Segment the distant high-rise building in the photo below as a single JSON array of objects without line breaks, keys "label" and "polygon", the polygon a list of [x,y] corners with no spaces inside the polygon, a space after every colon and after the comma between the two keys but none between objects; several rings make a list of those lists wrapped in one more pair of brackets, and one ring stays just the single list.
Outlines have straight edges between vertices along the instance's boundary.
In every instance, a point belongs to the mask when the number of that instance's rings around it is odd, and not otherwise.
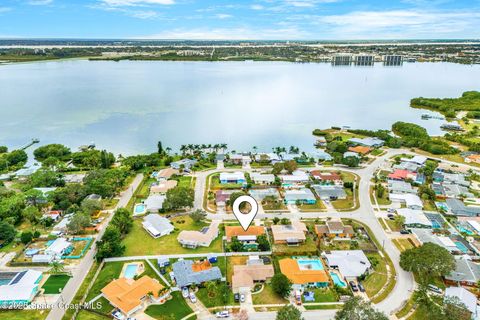
[{"label": "distant high-rise building", "polygon": [[383,58],[383,62],[385,66],[399,66],[403,64],[403,56],[399,55],[385,55]]},{"label": "distant high-rise building", "polygon": [[357,55],[356,57],[355,55],[354,61],[355,65],[360,66],[373,66],[375,61],[375,57],[372,55]]},{"label": "distant high-rise building", "polygon": [[332,65],[337,66],[347,66],[351,65],[352,61],[352,56],[347,54],[338,54],[332,57]]}]

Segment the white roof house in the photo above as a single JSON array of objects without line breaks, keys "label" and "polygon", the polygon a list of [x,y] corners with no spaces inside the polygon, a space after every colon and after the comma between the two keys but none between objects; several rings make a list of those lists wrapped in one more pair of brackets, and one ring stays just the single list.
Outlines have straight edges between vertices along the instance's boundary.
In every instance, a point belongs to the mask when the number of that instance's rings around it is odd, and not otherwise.
[{"label": "white roof house", "polygon": [[275,181],[275,177],[273,174],[269,174],[255,173],[255,172],[250,174],[251,179],[255,182],[253,183],[262,184],[267,184],[272,183]]},{"label": "white roof house", "polygon": [[408,208],[413,209],[423,209],[423,204],[420,198],[415,194],[398,194],[390,193],[388,198],[392,201],[401,202],[401,203],[405,203]]},{"label": "white roof house", "polygon": [[428,229],[412,228],[411,230],[418,240],[422,245],[426,243],[433,243],[438,245],[446,249],[450,252],[455,252],[459,251],[458,247],[455,244],[449,237],[443,236],[438,236],[431,231],[433,230]]},{"label": "white roof house", "polygon": [[289,183],[296,183],[307,182],[310,180],[309,176],[306,172],[299,170],[297,170],[292,173],[293,174],[287,175],[281,175],[280,177],[283,182]]},{"label": "white roof house", "polygon": [[410,158],[402,158],[401,161],[414,163],[420,165],[424,165],[427,160],[428,159],[424,156],[416,155],[414,157]]},{"label": "white roof house", "polygon": [[242,183],[246,181],[245,174],[242,172],[239,171],[235,172],[221,172],[219,178],[222,183],[230,182],[241,183]]},{"label": "white roof house", "polygon": [[158,212],[163,207],[163,203],[166,198],[166,196],[161,194],[151,194],[144,202],[148,211],[151,212]]},{"label": "white roof house", "polygon": [[478,319],[477,318],[477,299],[475,295],[469,291],[462,287],[448,287],[445,291],[445,299],[450,298],[458,298],[460,302],[462,302],[472,314],[472,318]]},{"label": "white roof house", "polygon": [[33,256],[32,257],[32,263],[45,263],[49,264],[50,263],[54,260],[54,256],[42,254],[38,254]]},{"label": "white roof house", "polygon": [[72,246],[72,243],[64,238],[57,238],[52,244],[45,249],[45,254],[53,256],[57,258],[60,258],[68,248]]},{"label": "white roof house", "polygon": [[415,210],[408,208],[401,208],[396,210],[398,214],[404,217],[405,217],[405,225],[408,226],[423,227],[428,228],[432,228],[432,223],[427,217],[422,210]]},{"label": "white roof house", "polygon": [[15,273],[8,272],[4,273],[0,273],[0,277],[5,278],[10,281],[0,286],[0,305],[18,304],[17,305],[30,303],[38,291],[38,287],[42,277],[42,273],[34,270],[28,270]]},{"label": "white roof house", "polygon": [[364,274],[371,268],[371,264],[366,256],[362,250],[341,250],[337,251],[330,251],[330,253],[323,253],[329,267],[336,267],[340,272],[344,278],[355,278],[360,276]]},{"label": "white roof house", "polygon": [[478,221],[472,220],[467,220],[467,223],[474,229],[477,234],[480,234],[480,223],[476,222]]},{"label": "white roof house", "polygon": [[404,181],[390,180],[388,182],[388,188],[391,194],[392,193],[399,194],[410,193],[415,194],[417,193],[416,189],[414,189],[410,183]]},{"label": "white roof house", "polygon": [[143,228],[154,238],[158,238],[162,236],[167,235],[174,231],[174,227],[173,226],[168,219],[157,214],[150,214],[145,216],[142,223]]}]

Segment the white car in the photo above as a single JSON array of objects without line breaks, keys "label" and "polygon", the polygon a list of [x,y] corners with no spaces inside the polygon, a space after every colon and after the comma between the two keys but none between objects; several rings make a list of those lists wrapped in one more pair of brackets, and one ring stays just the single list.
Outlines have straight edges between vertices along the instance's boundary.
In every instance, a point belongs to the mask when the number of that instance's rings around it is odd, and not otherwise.
[{"label": "white car", "polygon": [[241,303],[245,302],[245,296],[246,295],[242,294],[240,296],[240,302],[243,302]]},{"label": "white car", "polygon": [[216,317],[219,318],[228,318],[229,316],[229,311],[225,310],[226,311],[221,311],[216,313]]},{"label": "white car", "polygon": [[197,299],[194,293],[192,291],[189,296],[190,300],[192,303],[196,303],[197,301]]},{"label": "white car", "polygon": [[120,320],[124,320],[125,318],[125,317],[119,310],[115,310],[110,314],[112,315],[114,319]]},{"label": "white car", "polygon": [[188,298],[189,296],[189,291],[187,287],[183,287],[182,290],[182,297],[184,298]]}]

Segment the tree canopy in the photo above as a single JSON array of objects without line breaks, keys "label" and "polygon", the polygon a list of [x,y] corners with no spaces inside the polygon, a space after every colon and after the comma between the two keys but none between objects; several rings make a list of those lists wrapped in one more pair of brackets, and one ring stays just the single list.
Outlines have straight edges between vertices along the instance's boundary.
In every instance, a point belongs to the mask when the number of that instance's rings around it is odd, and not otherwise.
[{"label": "tree canopy", "polygon": [[343,306],[343,308],[338,311],[335,316],[335,320],[388,320],[388,317],[383,313],[374,309],[369,301],[366,301],[362,298],[357,296],[349,299]]},{"label": "tree canopy", "polygon": [[290,304],[284,306],[278,311],[276,316],[276,320],[303,320],[302,314],[300,310],[294,306]]},{"label": "tree canopy", "polygon": [[61,159],[70,154],[71,154],[71,149],[61,144],[48,144],[50,145],[45,145],[38,148],[33,153],[35,157],[38,161],[42,161],[48,158],[53,157],[60,159]]},{"label": "tree canopy", "polygon": [[275,292],[279,295],[284,298],[288,297],[290,293],[292,288],[292,284],[290,280],[283,274],[281,273],[277,273],[272,277],[271,281],[271,285],[274,292]]}]

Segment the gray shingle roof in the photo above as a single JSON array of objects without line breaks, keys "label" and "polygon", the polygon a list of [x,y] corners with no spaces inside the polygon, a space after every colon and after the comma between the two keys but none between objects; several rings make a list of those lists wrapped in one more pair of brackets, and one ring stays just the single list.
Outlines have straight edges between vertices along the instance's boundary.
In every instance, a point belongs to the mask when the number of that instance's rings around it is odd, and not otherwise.
[{"label": "gray shingle roof", "polygon": [[480,266],[472,261],[464,259],[456,259],[456,265],[455,270],[445,277],[447,279],[453,281],[463,282],[463,281],[467,282],[471,282],[475,283],[480,280]]},{"label": "gray shingle roof", "polygon": [[480,207],[475,207],[467,206],[461,201],[457,199],[447,199],[446,202],[452,213],[456,215],[463,216],[476,216],[480,215]]},{"label": "gray shingle roof", "polygon": [[194,284],[198,284],[209,281],[221,279],[222,275],[220,269],[217,267],[213,267],[209,269],[197,272],[193,272],[192,267],[194,263],[192,260],[179,260],[172,265],[172,267],[178,287],[183,287],[188,286]]}]

